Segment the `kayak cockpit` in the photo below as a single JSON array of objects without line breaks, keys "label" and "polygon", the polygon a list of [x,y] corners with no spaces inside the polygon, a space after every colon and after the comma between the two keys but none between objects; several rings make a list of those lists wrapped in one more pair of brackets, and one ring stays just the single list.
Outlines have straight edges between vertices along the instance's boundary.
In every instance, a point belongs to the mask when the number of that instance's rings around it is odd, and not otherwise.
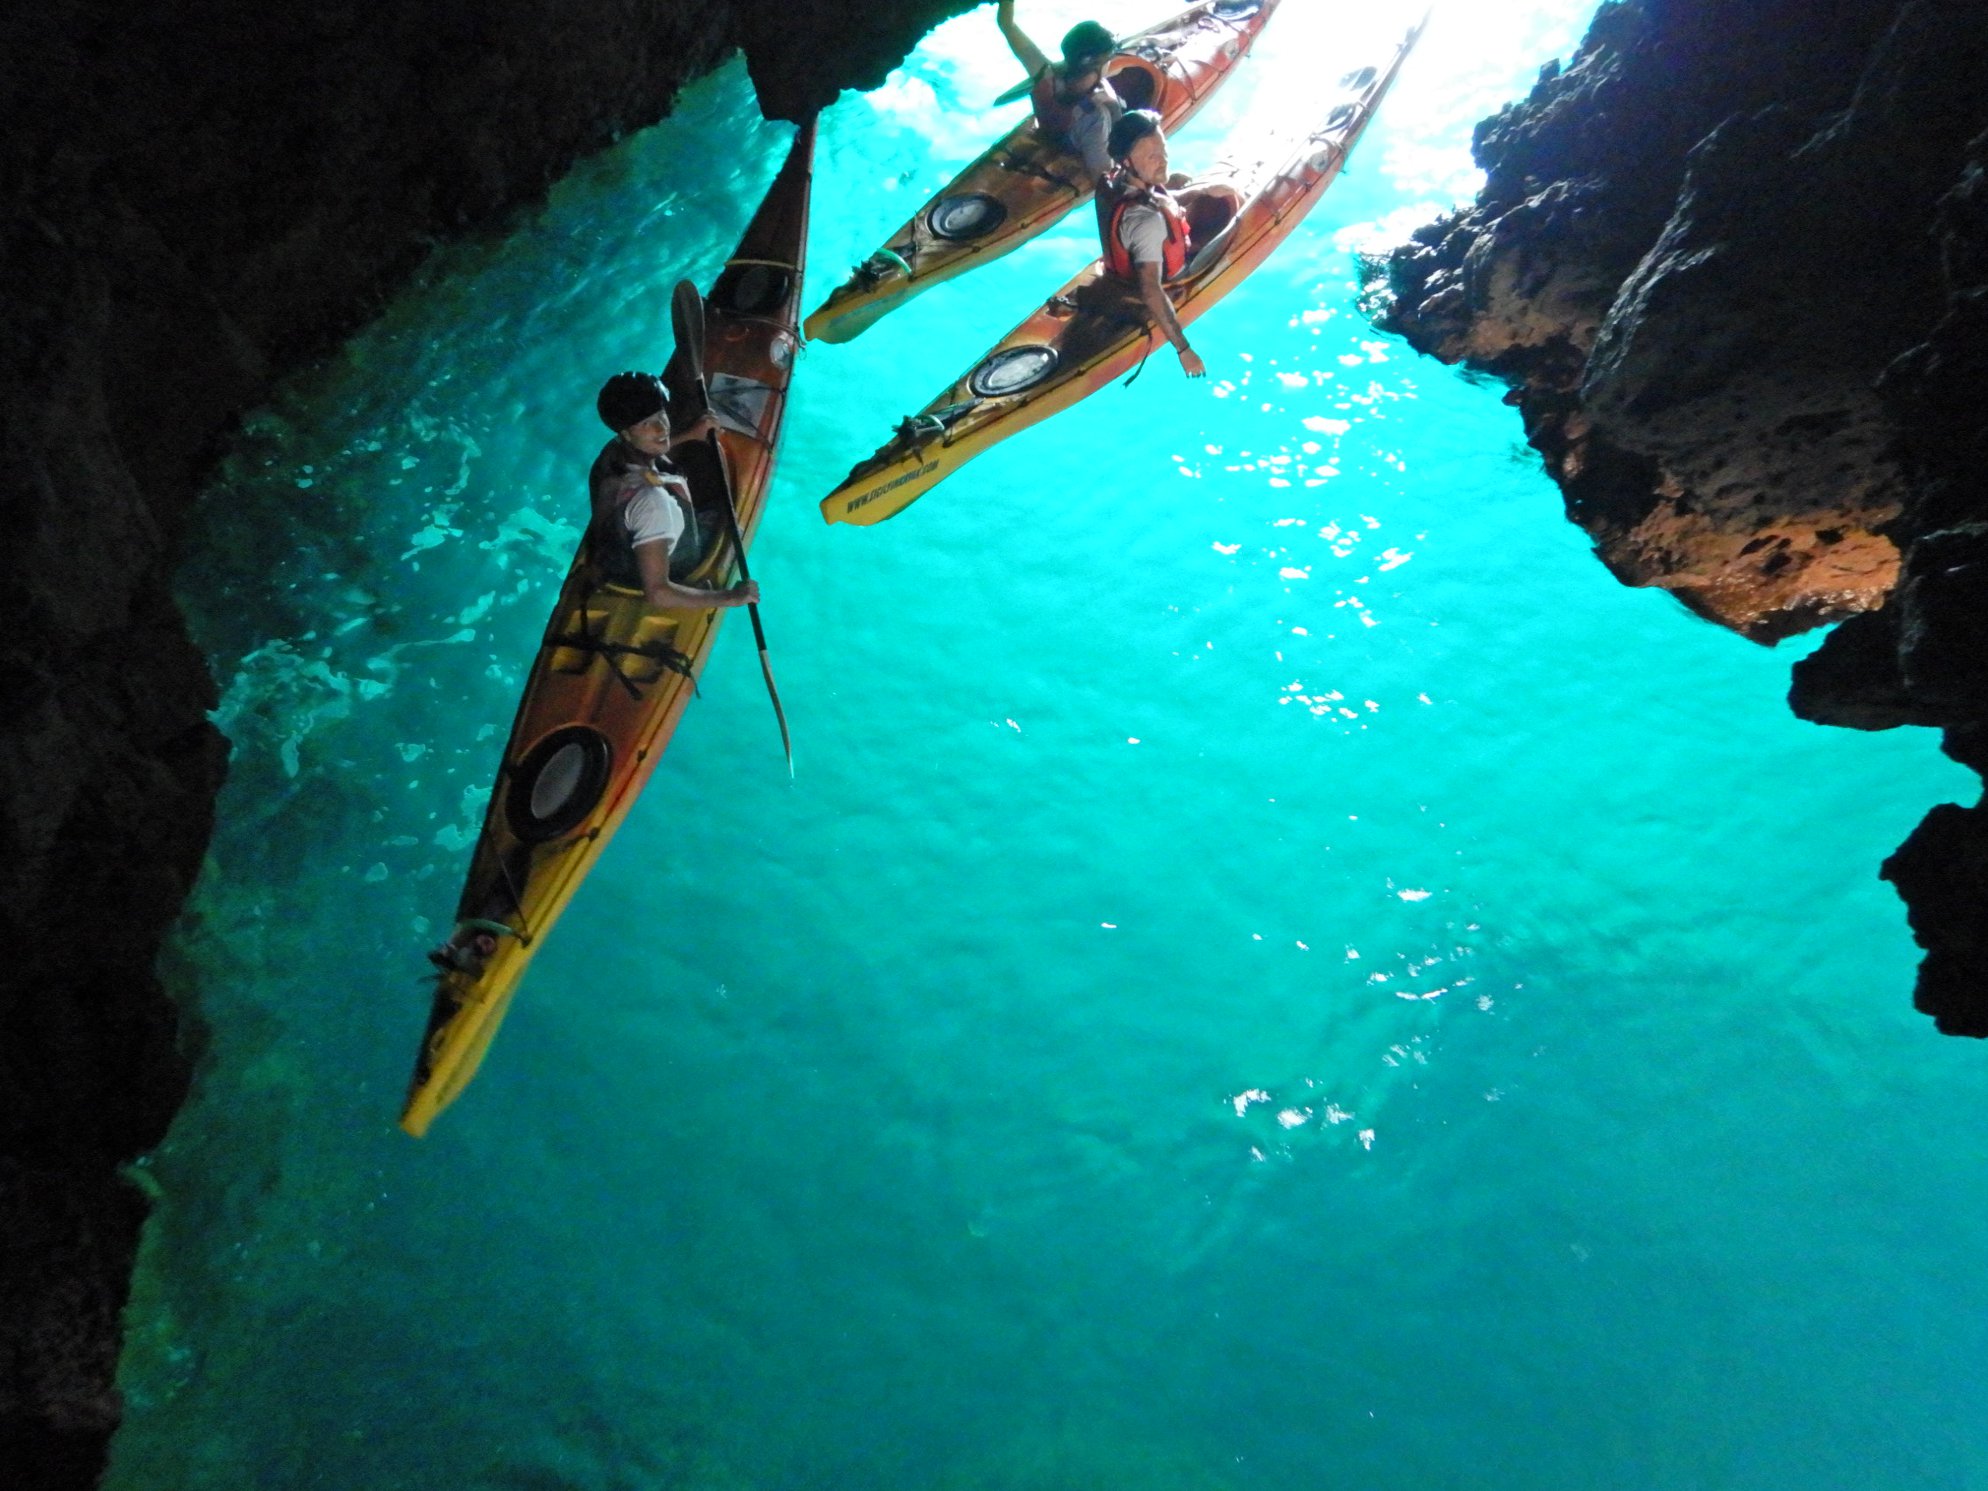
[{"label": "kayak cockpit", "polygon": [[1243,201],[1242,195],[1231,183],[1199,184],[1183,202],[1188,218],[1189,257],[1180,278],[1191,279],[1224,256],[1240,220]]}]

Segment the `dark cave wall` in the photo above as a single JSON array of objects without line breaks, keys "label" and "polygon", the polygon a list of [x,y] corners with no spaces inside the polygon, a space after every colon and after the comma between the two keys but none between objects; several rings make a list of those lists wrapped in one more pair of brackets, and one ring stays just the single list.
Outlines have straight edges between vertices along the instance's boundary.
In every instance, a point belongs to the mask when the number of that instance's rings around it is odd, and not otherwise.
[{"label": "dark cave wall", "polygon": [[227,746],[207,720],[215,692],[170,594],[174,552],[201,474],[229,429],[281,377],[365,322],[440,242],[496,229],[583,155],[663,116],[677,90],[741,45],[768,114],[793,118],[829,102],[842,87],[876,85],[931,24],[967,8],[967,0],[416,0],[397,6],[252,7],[221,0],[130,6],[51,0],[0,14],[0,295],[0,498],[6,518],[0,572],[0,939],[9,953],[0,983],[0,1485],[91,1486],[120,1411],[112,1383],[129,1269],[147,1205],[118,1167],[158,1144],[186,1093],[198,1033],[182,1026],[153,969],[160,944],[200,868]]},{"label": "dark cave wall", "polygon": [[[1842,622],[1794,675],[1792,705],[1804,719],[1859,728],[1940,727],[1948,754],[1980,771],[1988,761],[1988,271],[1988,2],[1972,0],[1608,0],[1572,61],[1547,66],[1529,97],[1479,125],[1474,145],[1488,182],[1475,204],[1421,230],[1387,264],[1392,301],[1381,322],[1427,353],[1496,374],[1601,561],[1626,584],[1665,587],[1698,614],[1763,643]],[[1900,890],[1925,956],[1915,998],[1943,1032],[1988,1037],[1988,809],[1941,805],[1882,869]]]}]

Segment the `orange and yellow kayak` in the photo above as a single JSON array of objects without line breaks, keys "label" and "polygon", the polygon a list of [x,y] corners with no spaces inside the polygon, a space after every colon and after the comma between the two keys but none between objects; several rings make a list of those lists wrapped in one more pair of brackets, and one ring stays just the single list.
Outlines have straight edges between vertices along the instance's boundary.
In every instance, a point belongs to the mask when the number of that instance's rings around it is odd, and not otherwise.
[{"label": "orange and yellow kayak", "polygon": [[[807,338],[834,343],[846,342],[924,290],[1020,247],[1093,197],[1095,187],[1076,152],[1044,135],[1031,115],[976,160],[911,218],[805,321]],[[1124,40],[1105,68],[1106,78],[1130,107],[1155,109],[1169,133],[1196,113],[1248,52],[1280,0],[1203,0],[1181,14]]]},{"label": "orange and yellow kayak", "polygon": [[[432,957],[441,970],[400,1125],[418,1137],[471,1080],[532,957],[646,784],[692,695],[725,611],[654,611],[639,592],[602,582],[582,542],[544,634],[499,769],[449,941]],[[796,353],[815,132],[811,121],[803,126],[765,199],[707,296],[704,372],[741,532],[748,546],[763,511]],[[687,578],[693,584],[722,585],[739,557],[723,536],[721,474],[709,444],[677,447],[704,530],[722,535]],[[685,386],[684,370],[674,363],[664,375],[673,392]]]},{"label": "orange and yellow kayak", "polygon": [[[1134,287],[1107,274],[1101,258],[1075,277],[921,411],[901,422],[895,435],[820,503],[826,521],[871,525],[893,516],[993,444],[1070,407],[1127,371],[1166,341],[1150,323]],[[1344,75],[1319,106],[1322,124],[1291,147],[1272,141],[1225,161],[1195,185],[1232,188],[1236,205],[1221,214],[1227,224],[1196,223],[1191,261],[1167,289],[1183,325],[1194,320],[1241,282],[1289,235],[1338,174],[1426,25],[1426,17],[1365,64]]]}]

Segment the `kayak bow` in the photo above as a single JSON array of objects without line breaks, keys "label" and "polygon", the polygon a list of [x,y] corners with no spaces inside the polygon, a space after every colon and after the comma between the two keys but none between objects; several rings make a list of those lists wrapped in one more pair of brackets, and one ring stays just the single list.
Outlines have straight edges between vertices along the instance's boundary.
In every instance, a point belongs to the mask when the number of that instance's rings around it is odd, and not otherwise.
[{"label": "kayak bow", "polygon": [[[1166,343],[1151,325],[1135,288],[1108,275],[1100,258],[1075,277],[919,413],[901,422],[894,436],[820,503],[825,521],[871,525],[893,516],[990,446],[1083,400]],[[1426,24],[1426,16],[1371,62],[1346,73],[1322,110],[1324,123],[1289,150],[1272,139],[1245,156],[1232,155],[1196,186],[1229,185],[1241,203],[1225,226],[1195,235],[1196,246],[1183,274],[1166,287],[1182,325],[1190,323],[1239,284],[1291,233],[1339,173]]]},{"label": "kayak bow", "polygon": [[[651,611],[639,591],[602,582],[582,541],[545,631],[507,743],[457,912],[456,932],[432,958],[441,970],[400,1125],[418,1137],[471,1080],[533,955],[624,818],[655,767],[695,689],[724,611]],[[774,183],[703,303],[708,331],[701,370],[718,428],[714,441],[677,448],[703,528],[721,535],[686,578],[692,584],[720,586],[741,562],[763,510],[796,353],[815,127],[804,123]],[[664,376],[676,408],[697,380],[680,346]],[[728,467],[740,538],[731,542],[720,511]]]}]

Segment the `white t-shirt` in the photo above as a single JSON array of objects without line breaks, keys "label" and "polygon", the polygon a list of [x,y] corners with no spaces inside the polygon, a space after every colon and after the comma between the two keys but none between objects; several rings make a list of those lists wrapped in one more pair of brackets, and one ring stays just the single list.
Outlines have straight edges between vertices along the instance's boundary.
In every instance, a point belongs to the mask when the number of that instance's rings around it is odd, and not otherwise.
[{"label": "white t-shirt", "polygon": [[1118,238],[1135,265],[1154,264],[1164,266],[1167,231],[1165,219],[1158,208],[1142,201],[1129,205],[1119,219]]},{"label": "white t-shirt", "polygon": [[630,547],[636,547],[666,541],[675,546],[684,533],[686,525],[684,511],[671,486],[650,486],[645,484],[623,505],[622,516],[630,534]]}]

